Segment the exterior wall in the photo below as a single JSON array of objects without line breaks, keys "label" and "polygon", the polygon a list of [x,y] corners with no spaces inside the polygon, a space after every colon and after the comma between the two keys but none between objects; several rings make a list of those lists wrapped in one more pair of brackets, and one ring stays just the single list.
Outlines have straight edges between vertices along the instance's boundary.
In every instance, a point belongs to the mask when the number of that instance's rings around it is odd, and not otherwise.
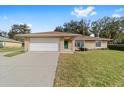
[{"label": "exterior wall", "polygon": [[75,39],[73,37],[72,42],[72,48],[74,49],[72,49],[74,53],[75,49]]},{"label": "exterior wall", "polygon": [[73,48],[72,40],[68,40],[68,48],[72,50]]},{"label": "exterior wall", "polygon": [[5,42],[1,42],[0,40],[0,48],[3,48],[3,43]]},{"label": "exterior wall", "polygon": [[20,43],[8,42],[4,42],[3,46],[4,44],[4,47],[14,48],[18,48],[22,47],[22,44]]},{"label": "exterior wall", "polygon": [[95,49],[96,47],[95,43],[96,45],[95,41],[84,41],[84,47],[90,49]]},{"label": "exterior wall", "polygon": [[[75,51],[75,45],[74,38],[67,39],[68,41],[68,49],[64,49],[64,39],[66,38],[62,37],[61,37],[59,41],[59,52],[62,53],[71,53]],[[29,51],[30,47],[30,38],[29,37],[25,37],[24,41],[25,45],[24,43],[25,47],[25,51]],[[41,36],[41,38],[42,38],[42,37]],[[47,37],[46,36],[46,38],[47,38]],[[48,38],[49,38],[49,37],[48,36]]]},{"label": "exterior wall", "polygon": [[96,47],[96,41],[85,41],[84,45],[86,49],[87,48],[90,49],[94,49],[107,48],[107,41],[101,41],[101,47]]},{"label": "exterior wall", "polygon": [[[75,51],[75,39],[74,38],[68,39],[67,38],[68,42],[68,49],[64,49],[64,41],[66,38],[65,37],[61,37],[59,41],[59,52],[62,53],[70,53]],[[90,49],[94,49],[107,48],[107,41],[101,41],[101,47],[96,47],[96,41],[94,40],[86,40],[88,41],[84,41],[84,47]],[[29,37],[25,37],[25,50],[28,51],[30,47],[30,38]]]},{"label": "exterior wall", "polygon": [[25,37],[24,40],[24,47],[25,51],[28,51],[30,47],[29,45],[30,43],[30,38],[29,37]]},{"label": "exterior wall", "polygon": [[59,46],[60,48],[60,52],[63,52],[64,50],[64,38],[60,38],[60,42]]},{"label": "exterior wall", "polygon": [[103,48],[107,48],[107,41],[102,41],[101,47]]}]

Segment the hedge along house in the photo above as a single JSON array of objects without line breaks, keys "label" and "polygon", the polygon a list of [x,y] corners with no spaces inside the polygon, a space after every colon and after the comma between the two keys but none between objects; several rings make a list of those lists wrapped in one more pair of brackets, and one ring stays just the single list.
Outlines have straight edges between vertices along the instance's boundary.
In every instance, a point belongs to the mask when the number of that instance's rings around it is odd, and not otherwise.
[{"label": "hedge along house", "polygon": [[18,41],[11,39],[3,37],[0,36],[0,48],[6,48],[4,47],[11,48],[18,48],[22,47],[22,43]]},{"label": "hedge along house", "polygon": [[62,53],[72,53],[76,50],[80,48],[96,49],[97,48],[107,48],[107,41],[110,39],[100,38],[95,38],[87,36],[83,36],[79,34],[75,34],[62,32],[40,32],[42,33],[37,33],[23,34],[16,35],[19,36],[24,37],[25,49],[25,51],[41,51],[43,52],[54,51]]}]

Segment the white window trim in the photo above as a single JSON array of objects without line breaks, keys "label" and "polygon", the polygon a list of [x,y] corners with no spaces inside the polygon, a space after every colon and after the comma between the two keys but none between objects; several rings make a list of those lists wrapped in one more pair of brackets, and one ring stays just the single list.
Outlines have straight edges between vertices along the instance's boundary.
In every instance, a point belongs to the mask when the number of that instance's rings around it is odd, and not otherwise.
[{"label": "white window trim", "polygon": [[[102,47],[102,41],[100,40],[96,40],[95,44],[96,48],[102,48],[100,47]],[[101,42],[101,46],[99,47],[100,46],[97,47],[96,44],[97,41],[100,41]]]},{"label": "white window trim", "polygon": [[[76,41],[83,41],[83,49],[85,46],[85,40],[76,40],[75,41],[76,44]],[[75,45],[75,47],[76,47],[76,46]]]}]

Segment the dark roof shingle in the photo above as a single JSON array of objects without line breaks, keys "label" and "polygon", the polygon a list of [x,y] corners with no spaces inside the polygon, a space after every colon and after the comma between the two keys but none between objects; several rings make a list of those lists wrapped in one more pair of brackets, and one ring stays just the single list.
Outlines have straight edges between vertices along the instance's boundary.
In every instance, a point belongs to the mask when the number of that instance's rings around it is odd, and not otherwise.
[{"label": "dark roof shingle", "polygon": [[54,31],[55,32],[52,31],[50,32],[41,32],[35,33],[23,34],[19,34],[15,36],[29,37],[64,37],[64,36],[77,37],[74,39],[79,40],[110,40],[112,39],[102,38],[95,37],[85,36],[80,34],[76,34],[64,32],[60,32]]}]

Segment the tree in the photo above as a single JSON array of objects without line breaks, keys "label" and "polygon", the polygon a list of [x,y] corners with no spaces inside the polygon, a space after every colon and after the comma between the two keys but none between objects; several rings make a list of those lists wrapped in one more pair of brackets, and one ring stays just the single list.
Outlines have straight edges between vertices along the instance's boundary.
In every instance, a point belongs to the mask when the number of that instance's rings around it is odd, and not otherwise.
[{"label": "tree", "polygon": [[93,34],[96,36],[94,37],[101,37],[106,38],[113,39],[113,42],[117,42],[121,43],[120,42],[122,43],[123,39],[122,36],[123,38],[124,28],[124,17],[119,17],[121,18],[115,17],[104,17],[99,19],[95,21],[93,21],[91,22],[83,19],[79,21],[76,21],[72,20],[69,22],[64,23],[63,26],[60,26],[56,27],[55,31],[65,32],[72,33],[76,33],[84,35],[88,35]]},{"label": "tree", "polygon": [[0,30],[0,36],[4,37],[8,37],[7,32]]},{"label": "tree", "polygon": [[91,27],[90,31],[96,35],[94,36],[98,36],[99,35],[101,37],[110,38],[111,39],[115,39],[117,35],[118,32],[119,34],[120,30],[120,22],[119,18],[107,17],[103,17],[103,18],[98,20],[91,23]]},{"label": "tree", "polygon": [[61,26],[57,26],[54,31],[63,32],[63,27]]},{"label": "tree", "polygon": [[124,33],[119,33],[118,32],[117,37],[114,43],[120,44],[124,44]]},{"label": "tree", "polygon": [[66,32],[71,33],[75,33],[85,35],[89,35],[90,34],[89,29],[89,22],[87,22],[87,21],[82,19],[81,21],[76,21],[72,20],[69,22],[64,23],[63,26],[60,26],[56,27],[54,31]]},{"label": "tree", "polygon": [[98,19],[97,21],[95,21],[91,22],[90,29],[89,29],[91,33],[92,33],[96,36],[94,37],[97,37],[101,35],[101,25]]},{"label": "tree", "polygon": [[78,22],[76,21],[71,20],[70,22],[64,23],[63,27],[65,28],[63,28],[64,32],[75,33],[77,33],[78,29]]},{"label": "tree", "polygon": [[10,30],[8,34],[9,38],[11,39],[20,40],[18,41],[23,41],[23,38],[19,37],[15,37],[16,34],[25,34],[30,33],[31,30],[29,26],[25,24],[16,24],[12,25]]},{"label": "tree", "polygon": [[83,35],[90,35],[90,29],[89,31],[90,25],[90,21],[87,21],[82,19],[82,20],[79,21],[79,33]]}]

